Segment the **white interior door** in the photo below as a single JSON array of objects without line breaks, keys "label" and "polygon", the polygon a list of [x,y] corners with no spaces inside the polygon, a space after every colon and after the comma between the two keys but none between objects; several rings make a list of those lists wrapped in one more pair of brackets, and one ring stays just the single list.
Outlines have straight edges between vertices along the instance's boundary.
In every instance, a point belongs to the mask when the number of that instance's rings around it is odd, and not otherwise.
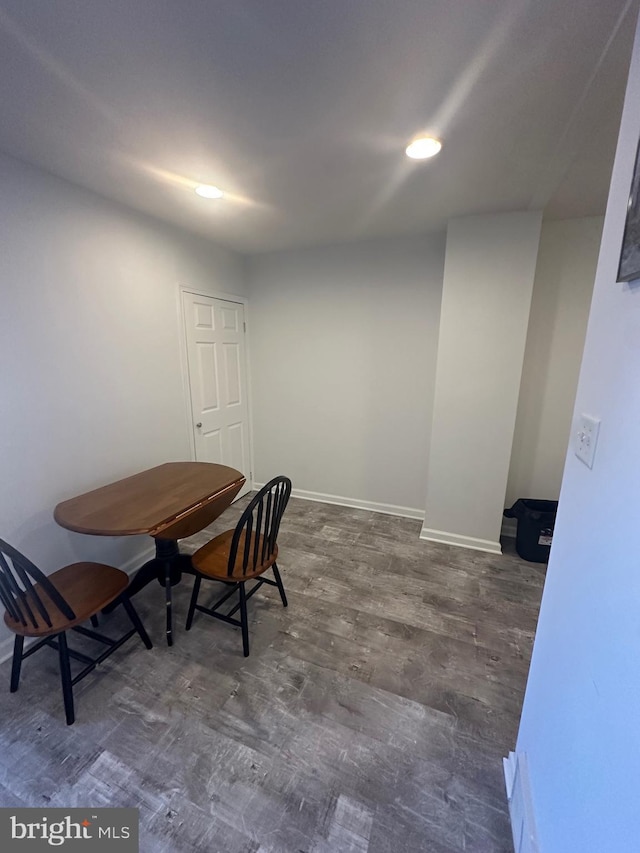
[{"label": "white interior door", "polygon": [[239,303],[183,292],[183,303],[195,452],[197,461],[214,462],[231,466],[244,474],[248,482],[239,495],[250,491],[252,476],[250,469],[249,428],[245,342],[244,306]]}]

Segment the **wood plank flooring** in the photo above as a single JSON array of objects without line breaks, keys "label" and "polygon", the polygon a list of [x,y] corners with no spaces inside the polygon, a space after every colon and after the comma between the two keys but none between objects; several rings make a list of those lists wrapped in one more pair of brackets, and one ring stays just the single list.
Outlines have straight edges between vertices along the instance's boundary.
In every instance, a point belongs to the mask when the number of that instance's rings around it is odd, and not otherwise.
[{"label": "wood plank flooring", "polygon": [[[141,850],[145,853],[208,851],[215,853],[397,853],[404,850],[443,853],[512,851],[500,760],[514,744],[546,567],[523,562],[512,553],[496,556],[419,541],[420,522],[292,498],[282,521],[279,562],[290,605],[283,609],[276,589],[265,585],[249,604],[251,657],[243,658],[240,630],[197,613],[190,633],[183,631],[192,577],[175,589],[176,643],[167,649],[163,635],[163,590],[154,582],[134,599],[155,645],[150,652],[134,639],[76,688],[76,725],[65,726],[55,652],[46,648],[25,662],[19,693],[9,695],[9,663],[0,672],[0,804],[4,806],[132,806],[140,808]],[[182,542],[191,551],[212,535],[234,525],[248,498],[243,498],[210,529]],[[105,633],[124,624],[123,614],[117,612],[101,620]]]}]

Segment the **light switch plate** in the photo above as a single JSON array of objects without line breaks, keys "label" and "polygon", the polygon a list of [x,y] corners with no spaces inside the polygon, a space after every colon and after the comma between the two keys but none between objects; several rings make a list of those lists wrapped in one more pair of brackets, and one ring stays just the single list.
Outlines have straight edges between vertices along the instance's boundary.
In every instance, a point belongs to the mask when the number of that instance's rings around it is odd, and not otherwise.
[{"label": "light switch plate", "polygon": [[599,431],[600,420],[583,413],[578,418],[575,440],[575,455],[590,468],[592,469]]}]

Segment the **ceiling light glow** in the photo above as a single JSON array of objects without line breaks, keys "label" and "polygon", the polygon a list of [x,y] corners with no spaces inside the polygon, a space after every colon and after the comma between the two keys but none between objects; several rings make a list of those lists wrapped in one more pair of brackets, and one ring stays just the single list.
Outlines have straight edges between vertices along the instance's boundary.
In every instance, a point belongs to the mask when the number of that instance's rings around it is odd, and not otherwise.
[{"label": "ceiling light glow", "polygon": [[224,194],[222,190],[215,186],[211,185],[200,185],[195,188],[195,193],[204,198],[211,199],[217,199],[222,198]]},{"label": "ceiling light glow", "polygon": [[437,138],[425,136],[414,139],[406,148],[406,155],[413,159],[426,159],[435,156],[441,150],[442,146],[441,142]]}]

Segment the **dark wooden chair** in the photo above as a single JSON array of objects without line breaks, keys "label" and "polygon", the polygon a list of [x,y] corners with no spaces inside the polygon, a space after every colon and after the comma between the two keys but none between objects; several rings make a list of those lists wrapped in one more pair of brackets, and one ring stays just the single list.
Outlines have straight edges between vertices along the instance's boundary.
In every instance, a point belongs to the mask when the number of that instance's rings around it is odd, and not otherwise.
[{"label": "dark wooden chair", "polygon": [[[75,719],[73,693],[73,686],[83,678],[137,632],[148,649],[152,648],[152,644],[127,594],[128,578],[124,572],[107,565],[85,562],[69,565],[47,576],[15,548],[0,539],[0,600],[5,608],[4,624],[15,634],[10,690],[14,693],[18,690],[22,661],[46,645],[58,650],[62,688],[67,724],[71,725]],[[98,624],[97,615],[106,605],[117,600],[123,605],[134,627],[116,640],[82,626],[83,622],[90,620],[95,628]],[[95,659],[68,647],[66,631],[70,629],[105,645],[107,649]],[[70,665],[70,658],[86,664],[81,672],[72,679]],[[41,639],[24,650],[24,637]]]},{"label": "dark wooden chair", "polygon": [[[196,609],[242,629],[243,649],[245,657],[249,655],[249,641],[246,602],[264,583],[277,586],[284,606],[287,607],[287,599],[276,562],[278,554],[277,538],[281,519],[291,494],[291,481],[287,477],[278,476],[265,485],[251,501],[243,513],[235,529],[229,530],[216,537],[193,554],[192,563],[196,576],[185,628],[190,631]],[[204,577],[232,585],[230,589],[210,608],[198,604],[201,581]],[[221,614],[217,609],[238,591],[240,600],[227,614]],[[249,592],[245,592],[245,582],[256,578],[256,582]],[[275,580],[263,577],[264,572],[272,568]],[[239,609],[240,619],[232,618]]]}]

